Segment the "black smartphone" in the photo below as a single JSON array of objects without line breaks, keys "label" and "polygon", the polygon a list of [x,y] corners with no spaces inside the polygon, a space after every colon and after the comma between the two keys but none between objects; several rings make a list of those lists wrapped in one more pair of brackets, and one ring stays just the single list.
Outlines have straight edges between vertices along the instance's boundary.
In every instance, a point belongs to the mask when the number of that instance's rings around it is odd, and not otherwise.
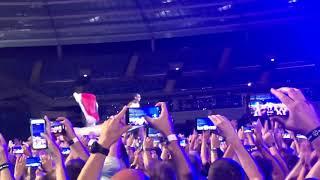
[{"label": "black smartphone", "polygon": [[38,167],[42,164],[41,163],[40,157],[36,156],[37,157],[28,157],[26,160],[26,167]]},{"label": "black smartphone", "polygon": [[259,94],[261,95],[250,96],[249,108],[252,115],[258,117],[256,116],[261,116],[265,115],[270,116],[288,116],[288,110],[286,106],[282,103],[276,97],[271,94]]},{"label": "black smartphone", "polygon": [[128,108],[126,118],[126,122],[128,125],[132,125],[134,127],[141,127],[145,125],[146,125],[145,115],[146,116],[148,116],[152,118],[157,118],[159,117],[161,112],[161,108],[157,106],[153,106],[151,107],[133,108]]},{"label": "black smartphone", "polygon": [[47,147],[47,143],[46,139],[41,136],[41,133],[45,133],[46,129],[45,119],[31,119],[30,127],[31,131],[32,143],[32,148],[36,150],[42,149],[46,149]]},{"label": "black smartphone", "polygon": [[156,129],[149,127],[146,129],[146,136],[149,137],[155,138],[160,137],[162,137],[162,134]]},{"label": "black smartphone", "polygon": [[200,131],[209,130],[216,130],[217,128],[212,121],[208,118],[196,118],[196,130]]},{"label": "black smartphone", "polygon": [[54,134],[64,134],[65,130],[65,128],[64,124],[60,123],[62,122],[56,121],[52,121],[51,124],[51,132]]},{"label": "black smartphone", "polygon": [[12,149],[13,154],[23,154],[23,150],[22,146],[13,146]]}]

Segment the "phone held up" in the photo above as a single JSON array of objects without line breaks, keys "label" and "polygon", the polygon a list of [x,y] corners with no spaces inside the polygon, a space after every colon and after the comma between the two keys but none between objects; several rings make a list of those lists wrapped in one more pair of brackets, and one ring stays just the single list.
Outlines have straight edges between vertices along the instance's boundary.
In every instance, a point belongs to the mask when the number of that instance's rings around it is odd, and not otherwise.
[{"label": "phone held up", "polygon": [[218,129],[217,128],[213,122],[208,118],[196,118],[196,130],[199,131],[214,130]]},{"label": "phone held up", "polygon": [[51,132],[54,134],[64,134],[65,132],[65,128],[64,124],[60,123],[62,122],[57,121],[53,121],[52,123],[51,121]]},{"label": "phone held up", "polygon": [[47,142],[45,138],[40,135],[43,133],[45,133],[46,129],[46,124],[44,119],[31,119],[30,122],[30,126],[32,141],[32,148],[36,150],[45,149],[47,148]]},{"label": "phone held up", "polygon": [[38,167],[42,164],[41,163],[40,157],[36,156],[34,157],[28,157],[26,160],[26,167]]},{"label": "phone held up", "polygon": [[152,118],[157,118],[159,117],[161,112],[161,108],[157,106],[151,106],[151,107],[133,108],[128,108],[126,116],[126,124],[130,125],[133,127],[130,129],[134,129],[142,127],[146,125],[147,123],[145,119],[145,116],[148,116]]}]

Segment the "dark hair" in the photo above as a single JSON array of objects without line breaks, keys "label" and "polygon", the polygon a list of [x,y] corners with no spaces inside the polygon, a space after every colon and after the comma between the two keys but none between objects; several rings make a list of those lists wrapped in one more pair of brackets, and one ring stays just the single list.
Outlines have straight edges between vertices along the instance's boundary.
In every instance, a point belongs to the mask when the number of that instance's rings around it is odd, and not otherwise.
[{"label": "dark hair", "polygon": [[79,159],[76,159],[70,160],[66,166],[66,171],[68,176],[70,180],[77,180],[78,177],[81,171],[85,164],[85,162],[81,159],[77,158]]},{"label": "dark hair", "polygon": [[235,161],[231,159],[223,158],[215,161],[210,167],[208,175],[208,180],[239,180],[248,179],[242,167]]},{"label": "dark hair", "polygon": [[155,180],[176,180],[177,178],[176,169],[174,167],[172,162],[168,161],[159,161],[159,162],[155,164],[155,169],[153,174],[150,178],[150,179]]}]

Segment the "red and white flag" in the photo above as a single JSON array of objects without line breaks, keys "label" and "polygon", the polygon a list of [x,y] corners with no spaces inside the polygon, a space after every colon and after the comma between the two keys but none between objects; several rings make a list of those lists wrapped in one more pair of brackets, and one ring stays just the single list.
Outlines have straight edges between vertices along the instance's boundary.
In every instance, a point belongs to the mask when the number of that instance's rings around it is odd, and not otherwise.
[{"label": "red and white flag", "polygon": [[94,94],[86,93],[76,93],[76,91],[73,95],[75,99],[79,104],[82,111],[85,117],[87,122],[87,126],[92,126],[94,125],[100,120],[98,110],[98,104],[96,100],[96,96]]}]

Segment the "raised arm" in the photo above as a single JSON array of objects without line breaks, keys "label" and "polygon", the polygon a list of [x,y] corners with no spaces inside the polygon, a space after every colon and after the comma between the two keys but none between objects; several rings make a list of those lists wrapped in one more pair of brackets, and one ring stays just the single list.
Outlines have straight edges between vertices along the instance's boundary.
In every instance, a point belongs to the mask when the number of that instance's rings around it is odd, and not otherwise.
[{"label": "raised arm", "polygon": [[320,140],[319,133],[315,133],[320,130],[320,123],[319,118],[312,104],[308,102],[300,90],[293,88],[288,88],[284,87],[279,89],[271,89],[271,93],[273,93],[280,101],[286,105],[289,111],[289,118],[286,120],[278,118],[277,121],[283,124],[286,128],[295,132],[296,133],[300,133],[307,136],[314,137],[311,139],[314,149],[320,151]]},{"label": "raised arm", "polygon": [[0,180],[13,180],[14,178],[11,165],[9,162],[8,155],[8,149],[7,144],[4,138],[0,132],[0,165],[4,167],[1,168],[3,168],[0,172]]},{"label": "raised arm", "polygon": [[208,131],[204,131],[202,135],[201,152],[200,152],[202,164],[204,165],[208,163],[209,163],[209,155],[208,148],[209,150],[208,144],[208,140],[210,136],[210,132]]},{"label": "raised arm", "polygon": [[263,177],[260,172],[254,161],[244,147],[241,142],[233,128],[229,120],[222,116],[218,115],[211,115],[213,116],[209,116],[209,117],[217,126],[222,132],[224,136],[225,136],[227,141],[231,146],[235,152],[239,159],[240,163],[242,166],[244,170],[250,179],[263,179]]},{"label": "raised arm", "polygon": [[64,180],[68,179],[67,176],[65,168],[63,156],[61,152],[60,151],[59,147],[56,143],[51,133],[51,127],[49,126],[50,122],[46,116],[45,115],[46,125],[47,123],[46,130],[46,134],[41,134],[41,136],[45,138],[48,144],[48,148],[50,151],[54,159],[55,165],[56,165],[55,168],[56,179],[59,180]]},{"label": "raised arm", "polygon": [[[81,159],[85,161],[88,159],[89,155],[89,153],[85,147],[76,135],[76,134],[71,123],[67,118],[63,117],[59,117],[58,116],[57,121],[60,121],[65,127],[66,134],[64,136],[67,141],[72,141],[72,144],[70,144],[70,147],[72,154],[75,158],[79,157]],[[68,160],[72,160],[70,159],[68,158]],[[66,160],[66,164],[68,163]]]},{"label": "raised arm", "polygon": [[146,171],[149,175],[153,174],[154,169],[155,161],[156,160],[152,159],[151,152],[153,146],[153,142],[152,138],[148,137],[145,137],[143,144],[143,161],[144,167]]},{"label": "raised arm", "polygon": [[311,178],[320,179],[320,159],[318,159],[318,161],[316,163],[311,169],[307,175],[306,178]]},{"label": "raised arm", "polygon": [[131,126],[124,125],[124,118],[127,108],[128,107],[124,107],[121,112],[117,115],[104,122],[102,125],[102,129],[100,138],[97,144],[95,144],[101,148],[104,148],[104,153],[100,152],[96,153],[92,153],[87,161],[80,174],[78,178],[79,180],[94,179],[99,179],[100,177],[104,162],[110,147],[110,146],[118,140],[124,132],[126,132],[130,127]]},{"label": "raised arm", "polygon": [[172,119],[171,118],[169,114],[165,103],[161,102],[156,105],[157,106],[161,106],[161,113],[159,118],[153,119],[149,117],[146,117],[146,119],[152,126],[160,131],[164,136],[168,138],[169,142],[168,148],[172,156],[173,160],[173,162],[178,172],[179,179],[192,179],[193,175],[192,169],[188,158],[185,153],[185,152],[180,146],[177,138],[174,132]]},{"label": "raised arm", "polygon": [[[272,174],[273,179],[284,179],[287,173],[287,169],[283,169],[281,166],[281,165],[273,155],[272,157],[272,155],[267,147],[275,148],[275,139],[272,130],[261,130],[263,129],[260,120],[258,120],[255,126],[254,130],[256,138],[255,144],[260,151],[264,158],[268,159],[271,161],[273,169]],[[261,133],[264,132],[264,134]]]},{"label": "raised arm", "polygon": [[[220,145],[219,136],[214,134],[211,134],[210,141],[210,153],[211,163],[212,163],[218,159],[218,152],[220,148]],[[228,147],[227,150],[225,153],[225,155],[228,150]],[[230,158],[232,158],[231,156]]]}]

